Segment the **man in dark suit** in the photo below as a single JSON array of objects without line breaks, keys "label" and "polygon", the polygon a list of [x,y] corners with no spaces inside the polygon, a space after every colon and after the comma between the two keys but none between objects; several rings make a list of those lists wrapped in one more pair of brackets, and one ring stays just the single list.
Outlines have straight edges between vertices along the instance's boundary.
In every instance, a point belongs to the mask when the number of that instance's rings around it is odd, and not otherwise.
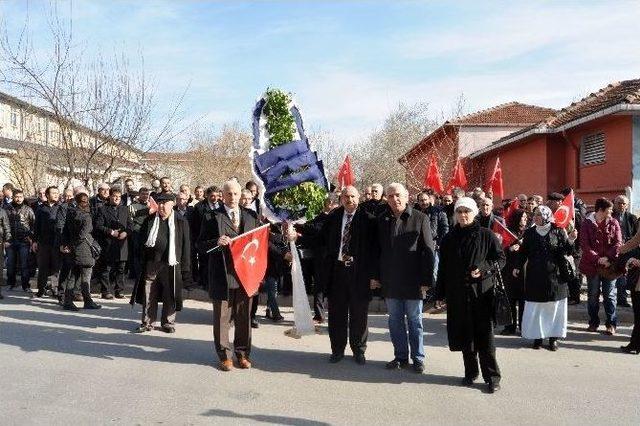
[{"label": "man in dark suit", "polygon": [[506,227],[505,221],[502,217],[498,216],[493,212],[494,205],[492,199],[487,197],[483,197],[479,199],[479,212],[477,220],[481,226],[486,228],[491,229],[494,221],[499,221],[502,225]]},{"label": "man in dark suit", "polygon": [[386,190],[389,208],[386,212],[376,218],[375,244],[371,263],[373,267],[371,283],[372,288],[382,287],[389,316],[389,330],[394,349],[394,359],[385,365],[389,369],[399,369],[407,366],[411,355],[414,371],[421,374],[424,370],[424,355],[422,316],[422,305],[427,289],[433,285],[434,244],[428,219],[423,213],[408,206],[408,192],[404,186],[398,183],[391,183]]},{"label": "man in dark suit", "polygon": [[121,189],[114,187],[110,189],[108,202],[99,208],[94,219],[94,237],[101,247],[102,251],[96,265],[96,276],[101,286],[102,299],[113,299],[115,290],[115,298],[124,298],[124,270],[128,255],[128,248],[127,239],[132,232],[133,224],[127,207],[121,204]]},{"label": "man in dark suit", "polygon": [[371,187],[371,198],[363,202],[360,207],[370,215],[377,216],[381,214],[385,211],[386,207],[386,203],[384,197],[384,193],[383,186],[379,183],[374,183]]},{"label": "man in dark suit", "polygon": [[[638,219],[635,215],[628,211],[629,205],[629,201],[627,197],[623,195],[620,195],[615,198],[612,216],[617,219],[620,225],[623,243],[631,239],[638,232]],[[626,273],[616,280],[617,294],[617,306],[624,307],[628,307],[632,306],[628,303],[627,279]]]},{"label": "man in dark suit", "polygon": [[373,233],[374,218],[359,206],[359,193],[355,187],[347,186],[341,193],[341,206],[333,210],[325,220],[316,238],[316,253],[321,257],[320,261],[323,272],[321,286],[324,293],[328,298],[328,325],[332,354],[329,359],[332,364],[342,360],[347,342],[347,336],[355,361],[359,364],[366,364],[365,353],[368,334],[367,316],[370,297],[369,289],[371,237]]},{"label": "man in dark suit", "polygon": [[[209,219],[213,212],[221,206],[218,196],[219,190],[218,186],[209,186],[205,192],[205,198],[194,206],[192,217],[191,226],[192,240],[196,242],[199,237],[202,223],[205,219]],[[208,256],[196,249],[194,252],[198,259],[193,259],[192,265],[194,265],[192,273],[194,281],[197,281],[202,288],[208,289],[208,285],[207,281],[208,277]]]},{"label": "man in dark suit", "polygon": [[175,197],[172,193],[157,194],[158,214],[147,216],[141,228],[142,246],[135,248],[141,250],[143,257],[143,270],[142,279],[137,283],[131,298],[131,304],[137,302],[143,305],[141,325],[135,331],[142,333],[152,330],[157,316],[158,302],[162,301],[161,326],[162,330],[167,333],[174,333],[176,311],[182,310],[182,285],[190,282],[190,253],[191,247],[189,226],[186,219],[173,210]]},{"label": "man in dark suit", "polygon": [[251,346],[251,328],[250,323],[251,299],[241,285],[234,268],[228,246],[232,238],[260,226],[257,214],[253,211],[240,206],[241,187],[236,180],[230,180],[223,185],[223,204],[210,214],[206,215],[202,223],[198,240],[198,248],[202,254],[217,246],[221,248],[208,253],[208,275],[209,293],[213,301],[213,314],[214,344],[220,360],[219,367],[222,371],[229,371],[233,368],[231,346],[229,342],[230,321],[233,320],[235,327],[233,350],[237,358],[239,367],[245,369],[251,368],[250,356]]}]

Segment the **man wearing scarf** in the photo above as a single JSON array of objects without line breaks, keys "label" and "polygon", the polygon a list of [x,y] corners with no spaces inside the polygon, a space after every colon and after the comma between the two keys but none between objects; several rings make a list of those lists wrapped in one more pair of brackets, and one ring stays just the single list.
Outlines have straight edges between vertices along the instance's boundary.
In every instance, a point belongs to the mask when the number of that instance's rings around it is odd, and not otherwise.
[{"label": "man wearing scarf", "polygon": [[189,280],[191,255],[190,248],[190,234],[188,222],[174,212],[175,195],[171,193],[161,193],[155,196],[158,204],[158,212],[146,218],[141,229],[143,261],[143,272],[134,289],[131,300],[132,305],[136,302],[142,305],[142,318],[141,325],[135,331],[142,333],[152,330],[157,317],[158,303],[162,301],[161,330],[167,333],[174,333],[176,311],[182,310],[182,283]]}]

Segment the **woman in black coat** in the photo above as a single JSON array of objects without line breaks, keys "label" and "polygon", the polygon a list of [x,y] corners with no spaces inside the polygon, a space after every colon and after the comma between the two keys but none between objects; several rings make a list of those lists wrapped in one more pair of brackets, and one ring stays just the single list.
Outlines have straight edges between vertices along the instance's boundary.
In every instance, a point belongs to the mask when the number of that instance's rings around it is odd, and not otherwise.
[{"label": "woman in black coat", "polygon": [[519,267],[519,251],[524,233],[528,227],[528,215],[525,210],[518,209],[508,219],[508,229],[518,238],[515,242],[505,249],[506,260],[506,264],[503,270],[503,275],[506,292],[509,298],[512,316],[514,323],[505,327],[501,333],[503,335],[513,335],[517,333],[518,327],[522,328],[522,319],[524,308],[524,278],[522,275],[517,277],[513,277],[513,269]]},{"label": "woman in black coat", "polygon": [[76,311],[79,309],[73,304],[74,290],[80,282],[80,287],[85,309],[98,309],[102,307],[92,300],[90,290],[90,280],[95,262],[90,245],[95,243],[92,236],[92,221],[88,194],[80,193],[75,196],[76,207],[69,207],[65,221],[62,236],[62,251],[64,256],[69,256],[72,263],[72,271],[64,283],[65,291],[63,309]]},{"label": "woman in black coat", "polygon": [[440,260],[437,282],[437,299],[447,301],[447,328],[450,351],[462,351],[465,369],[464,385],[471,386],[478,375],[478,356],[484,381],[488,384],[488,390],[492,393],[499,389],[501,374],[496,360],[493,325],[494,317],[493,274],[505,265],[505,255],[497,238],[491,230],[481,227],[475,219],[479,210],[475,201],[467,197],[462,197],[455,204],[455,214],[457,223],[442,241],[440,249]]},{"label": "woman in black coat", "polygon": [[521,329],[523,338],[534,339],[533,349],[540,349],[543,338],[549,338],[549,349],[554,351],[558,349],[557,339],[566,336],[567,328],[567,314],[568,280],[567,275],[562,273],[562,269],[567,270],[567,256],[573,253],[573,242],[576,238],[577,232],[573,231],[570,239],[565,230],[557,227],[553,222],[553,214],[547,206],[538,206],[534,212],[534,220],[535,226],[526,230],[519,252],[519,265],[513,272],[513,277],[519,277],[526,262],[525,275],[525,307]]}]

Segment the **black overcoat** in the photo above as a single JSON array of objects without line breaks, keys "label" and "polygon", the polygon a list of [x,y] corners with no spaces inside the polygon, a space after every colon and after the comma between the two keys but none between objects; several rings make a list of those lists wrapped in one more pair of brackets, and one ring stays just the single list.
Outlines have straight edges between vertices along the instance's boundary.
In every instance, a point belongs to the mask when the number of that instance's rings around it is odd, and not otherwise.
[{"label": "black overcoat", "polygon": [[[500,243],[494,233],[475,222],[465,228],[457,224],[443,239],[440,249],[440,259],[438,272],[436,293],[439,300],[447,299],[447,329],[450,351],[470,351],[487,349],[490,336],[474,336],[474,331],[479,322],[487,323],[493,321],[493,276],[497,268],[502,269],[505,264],[505,256]],[[470,272],[476,269],[480,270],[481,274],[480,278],[471,278]]]},{"label": "black overcoat", "polygon": [[[256,212],[252,210],[240,207],[240,225],[238,233],[233,229],[233,225],[223,205],[205,216],[201,224],[197,247],[201,253],[217,246],[218,239],[224,235],[234,237],[256,228],[261,225]],[[228,300],[229,287],[230,283],[234,283],[241,287],[234,269],[231,256],[227,246],[208,253],[208,273],[209,295],[214,300]]]},{"label": "black overcoat", "polygon": [[534,302],[549,302],[562,300],[568,297],[568,284],[561,280],[558,266],[564,256],[572,254],[574,247],[564,230],[552,224],[550,230],[546,236],[541,236],[536,230],[535,226],[525,231],[522,244],[518,253],[519,259],[519,269],[525,278],[524,300]]},{"label": "black overcoat", "polygon": [[[178,264],[169,269],[173,269],[167,281],[174,289],[172,301],[176,311],[180,311],[183,306],[183,300],[182,291],[183,285],[190,283],[191,271],[191,245],[189,224],[185,219],[179,216],[174,213],[170,219],[175,221],[175,241],[174,239],[176,258]],[[140,246],[133,249],[142,255],[142,273],[133,290],[132,295],[130,300],[130,304],[138,303],[143,305],[145,302],[145,280],[147,259],[153,256],[153,248],[149,248],[145,246],[147,240],[156,215],[149,215],[144,221],[141,228],[141,233]]]},{"label": "black overcoat", "polygon": [[383,296],[387,298],[410,300],[422,299],[421,286],[433,286],[434,246],[429,220],[425,214],[408,206],[397,220],[389,207],[376,218],[375,231],[372,247],[372,278],[377,279],[381,283]]},{"label": "black overcoat", "polygon": [[[116,206],[109,204],[105,204],[98,208],[94,221],[94,236],[102,249],[100,260],[106,263],[111,263],[121,261],[126,261],[128,258],[128,245],[127,240],[131,235],[133,228],[133,223],[129,213],[128,207],[120,205]],[[127,238],[121,240],[110,235],[111,230],[123,231],[127,233]]]}]

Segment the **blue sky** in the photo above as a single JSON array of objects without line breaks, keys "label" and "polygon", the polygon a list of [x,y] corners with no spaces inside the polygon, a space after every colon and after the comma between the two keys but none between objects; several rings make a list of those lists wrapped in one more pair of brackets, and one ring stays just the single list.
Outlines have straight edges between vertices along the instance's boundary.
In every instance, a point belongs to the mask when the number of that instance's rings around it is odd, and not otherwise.
[{"label": "blue sky", "polygon": [[[449,110],[458,95],[464,92],[469,112],[512,100],[559,108],[613,81],[640,77],[640,37],[637,29],[640,1],[489,2],[319,1],[194,2],[182,1],[92,1],[58,2],[58,9],[73,16],[75,38],[91,54],[124,50],[133,57],[142,51],[147,72],[154,78],[158,98],[168,102],[188,87],[184,104],[189,115],[217,125],[235,121],[248,125],[252,104],[267,86],[293,91],[302,109],[307,127],[332,132],[339,142],[349,143],[364,139],[398,103],[428,102],[434,111]],[[28,9],[32,30],[36,37],[46,34],[45,17],[49,2],[0,0],[0,13],[11,26],[23,22]]]}]

